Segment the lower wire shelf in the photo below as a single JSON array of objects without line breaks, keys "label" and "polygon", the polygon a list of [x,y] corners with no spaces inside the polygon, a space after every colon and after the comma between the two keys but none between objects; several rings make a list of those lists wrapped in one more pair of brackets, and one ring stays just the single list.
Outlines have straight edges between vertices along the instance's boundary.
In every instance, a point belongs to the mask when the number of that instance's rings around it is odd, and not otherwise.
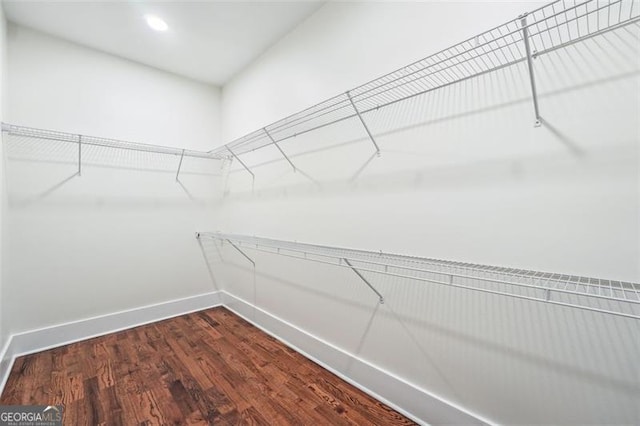
[{"label": "lower wire shelf", "polygon": [[372,277],[382,275],[419,282],[452,287],[580,309],[636,319],[640,319],[640,284],[615,280],[610,280],[475,264],[371,251],[348,249],[241,235],[212,232],[197,232],[197,238],[213,239],[218,247],[227,244],[232,247],[255,267],[256,263],[249,252],[256,251],[351,269],[379,297],[380,303],[384,303],[384,296],[376,287]]}]

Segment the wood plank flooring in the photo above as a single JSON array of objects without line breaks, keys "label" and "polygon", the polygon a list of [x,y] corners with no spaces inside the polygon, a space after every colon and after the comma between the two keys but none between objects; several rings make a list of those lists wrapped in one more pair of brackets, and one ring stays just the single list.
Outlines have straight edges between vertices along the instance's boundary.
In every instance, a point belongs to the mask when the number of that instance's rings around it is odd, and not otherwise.
[{"label": "wood plank flooring", "polygon": [[21,404],[65,405],[64,425],[189,425],[204,424],[227,425],[245,424],[252,425],[405,425],[413,422],[322,368],[224,308],[214,308],[18,358],[15,363],[0,401],[0,405]]}]

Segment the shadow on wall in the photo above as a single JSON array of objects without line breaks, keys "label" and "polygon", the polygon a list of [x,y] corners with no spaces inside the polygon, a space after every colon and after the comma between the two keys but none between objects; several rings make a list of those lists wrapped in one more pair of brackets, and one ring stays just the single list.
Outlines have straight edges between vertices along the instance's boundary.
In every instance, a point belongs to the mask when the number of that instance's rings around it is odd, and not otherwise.
[{"label": "shadow on wall", "polygon": [[[495,264],[536,268],[532,264],[563,272],[588,271],[627,277],[637,272],[637,236],[628,230],[637,230],[638,143],[640,27],[637,23],[538,57],[534,62],[543,125],[536,129],[526,64],[512,66],[363,114],[382,153],[379,159],[361,124],[355,117],[279,143],[297,168],[311,178],[295,172],[273,146],[245,154],[241,157],[256,175],[255,188],[249,174],[234,163],[225,191],[230,231],[290,234],[292,239],[316,235],[310,242],[386,248],[405,247],[413,253],[437,253],[445,258],[486,263],[476,259],[499,259]],[[254,269],[227,245],[221,254],[211,245],[212,269],[225,289],[331,343],[426,390],[499,423],[637,423],[639,331],[636,319],[369,273],[365,275],[385,297],[385,305],[378,305],[376,296],[350,270],[253,252]],[[231,219],[249,209],[256,223],[237,223]],[[301,203],[249,203],[272,198],[290,199],[301,198]],[[328,207],[324,199],[314,203],[310,198],[345,194]],[[402,191],[422,191],[418,197],[382,197]],[[602,301],[601,309],[609,309],[614,301]],[[348,374],[349,364],[338,368]]]},{"label": "shadow on wall", "polygon": [[219,199],[223,185],[226,163],[220,160],[185,157],[182,162],[179,155],[156,153],[84,144],[80,158],[78,144],[68,142],[2,132],[3,138],[9,208],[27,208],[44,202],[63,205],[93,205],[180,206],[190,204],[205,206]]},{"label": "shadow on wall", "polygon": [[[571,308],[430,284],[367,272],[366,276],[384,296],[385,304],[379,304],[375,295],[350,270],[262,253],[243,247],[257,263],[254,268],[227,244],[220,246],[206,239],[201,249],[212,272],[222,277],[215,282],[224,282],[226,290],[240,296],[253,294],[253,303],[358,357],[374,364],[421,388],[467,408],[482,406],[490,411],[480,413],[501,423],[515,423],[524,418],[537,423],[560,422],[597,422],[632,423],[637,420],[635,402],[640,394],[640,385],[635,379],[635,359],[640,350],[636,320]],[[349,361],[337,369],[348,375],[353,364]],[[286,301],[278,296],[286,293]]]},{"label": "shadow on wall", "polygon": [[418,190],[423,187],[487,185],[497,182],[519,181],[527,176],[580,173],[594,167],[606,173],[629,161],[637,147],[637,91],[640,65],[636,59],[640,52],[637,41],[640,35],[637,23],[539,57],[534,62],[543,126],[534,129],[533,105],[526,65],[522,63],[362,114],[381,150],[381,158],[377,158],[374,147],[357,117],[354,117],[278,143],[296,166],[297,174],[274,147],[243,154],[243,161],[256,173],[255,184],[244,169],[236,165],[230,172],[226,190],[227,200],[368,191]]},{"label": "shadow on wall", "polygon": [[224,262],[221,254],[216,244],[214,244],[212,240],[206,239],[205,240],[198,238],[198,242],[207,270],[215,291],[222,290],[217,279],[216,281],[214,270],[216,263]]}]

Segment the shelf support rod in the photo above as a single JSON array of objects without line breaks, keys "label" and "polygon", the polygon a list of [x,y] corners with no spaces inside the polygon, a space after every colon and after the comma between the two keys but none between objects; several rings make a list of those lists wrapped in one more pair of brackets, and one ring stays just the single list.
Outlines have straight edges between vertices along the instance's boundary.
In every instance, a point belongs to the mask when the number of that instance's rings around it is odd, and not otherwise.
[{"label": "shelf support rod", "polygon": [[384,299],[381,293],[377,291],[373,285],[351,264],[347,258],[343,258],[343,259],[348,266],[357,274],[360,279],[364,281],[367,286],[379,297],[379,302],[380,304],[384,304]]},{"label": "shelf support rod", "polygon": [[183,148],[181,155],[177,171],[176,176],[176,181],[180,180],[179,179],[179,175],[181,168],[181,167],[183,160],[185,151]]},{"label": "shelf support rod", "polygon": [[78,135],[78,176],[81,176],[81,170],[82,152],[82,135]]},{"label": "shelf support rod", "polygon": [[355,112],[362,124],[371,141],[375,147],[376,151],[377,154],[380,155],[380,151],[379,147],[366,123],[357,107],[354,102],[349,91],[347,91],[346,94]]},{"label": "shelf support rod", "polygon": [[273,146],[274,144],[280,152],[289,163],[292,167],[294,172],[297,170],[295,166],[290,159],[281,148],[265,127],[263,129],[265,133],[272,142]]},{"label": "shelf support rod", "polygon": [[255,175],[254,174],[246,165],[231,149],[228,145],[225,145],[225,147],[232,155],[244,168],[247,172],[251,174],[252,178],[255,179]]},{"label": "shelf support rod", "polygon": [[253,264],[253,265],[255,269],[255,263],[248,255],[229,239],[226,239],[226,241],[230,243],[238,252],[244,256],[247,260]]},{"label": "shelf support rod", "polygon": [[535,120],[534,127],[538,127],[541,125],[541,121],[538,102],[536,85],[533,64],[533,58],[530,45],[528,32],[527,21],[527,13],[525,13],[520,16],[520,18],[523,34],[523,39],[525,47],[527,58],[527,63],[530,81],[535,114]]}]

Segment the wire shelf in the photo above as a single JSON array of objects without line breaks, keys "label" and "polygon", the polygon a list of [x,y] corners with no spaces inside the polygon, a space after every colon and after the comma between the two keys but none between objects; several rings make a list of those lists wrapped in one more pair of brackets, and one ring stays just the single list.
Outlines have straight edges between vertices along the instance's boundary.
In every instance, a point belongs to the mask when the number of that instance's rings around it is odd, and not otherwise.
[{"label": "wire shelf", "polygon": [[125,141],[113,139],[69,133],[40,129],[2,123],[2,132],[12,136],[16,136],[41,140],[47,140],[72,143],[77,145],[102,147],[168,155],[190,157],[205,159],[219,160],[228,158],[215,153],[192,150],[156,145]]},{"label": "wire shelf", "polygon": [[[509,268],[369,251],[325,246],[241,235],[207,232],[197,233],[198,238],[210,238],[222,243],[228,242],[239,250],[248,249],[308,261],[312,261],[355,270],[361,273],[390,276],[403,279],[470,290],[581,309],[636,319],[640,319],[640,284],[636,283]],[[255,261],[242,252],[254,265]],[[361,276],[370,287],[366,278]]]},{"label": "wire shelf", "polygon": [[531,59],[609,31],[638,22],[640,18],[640,9],[635,0],[558,0],[409,65],[271,124],[211,151],[220,155],[228,155],[231,149],[235,155],[242,155],[270,145],[275,144],[338,122],[359,116],[366,128],[364,119],[369,112],[494,71],[520,63],[528,61],[537,120],[539,117]]}]

